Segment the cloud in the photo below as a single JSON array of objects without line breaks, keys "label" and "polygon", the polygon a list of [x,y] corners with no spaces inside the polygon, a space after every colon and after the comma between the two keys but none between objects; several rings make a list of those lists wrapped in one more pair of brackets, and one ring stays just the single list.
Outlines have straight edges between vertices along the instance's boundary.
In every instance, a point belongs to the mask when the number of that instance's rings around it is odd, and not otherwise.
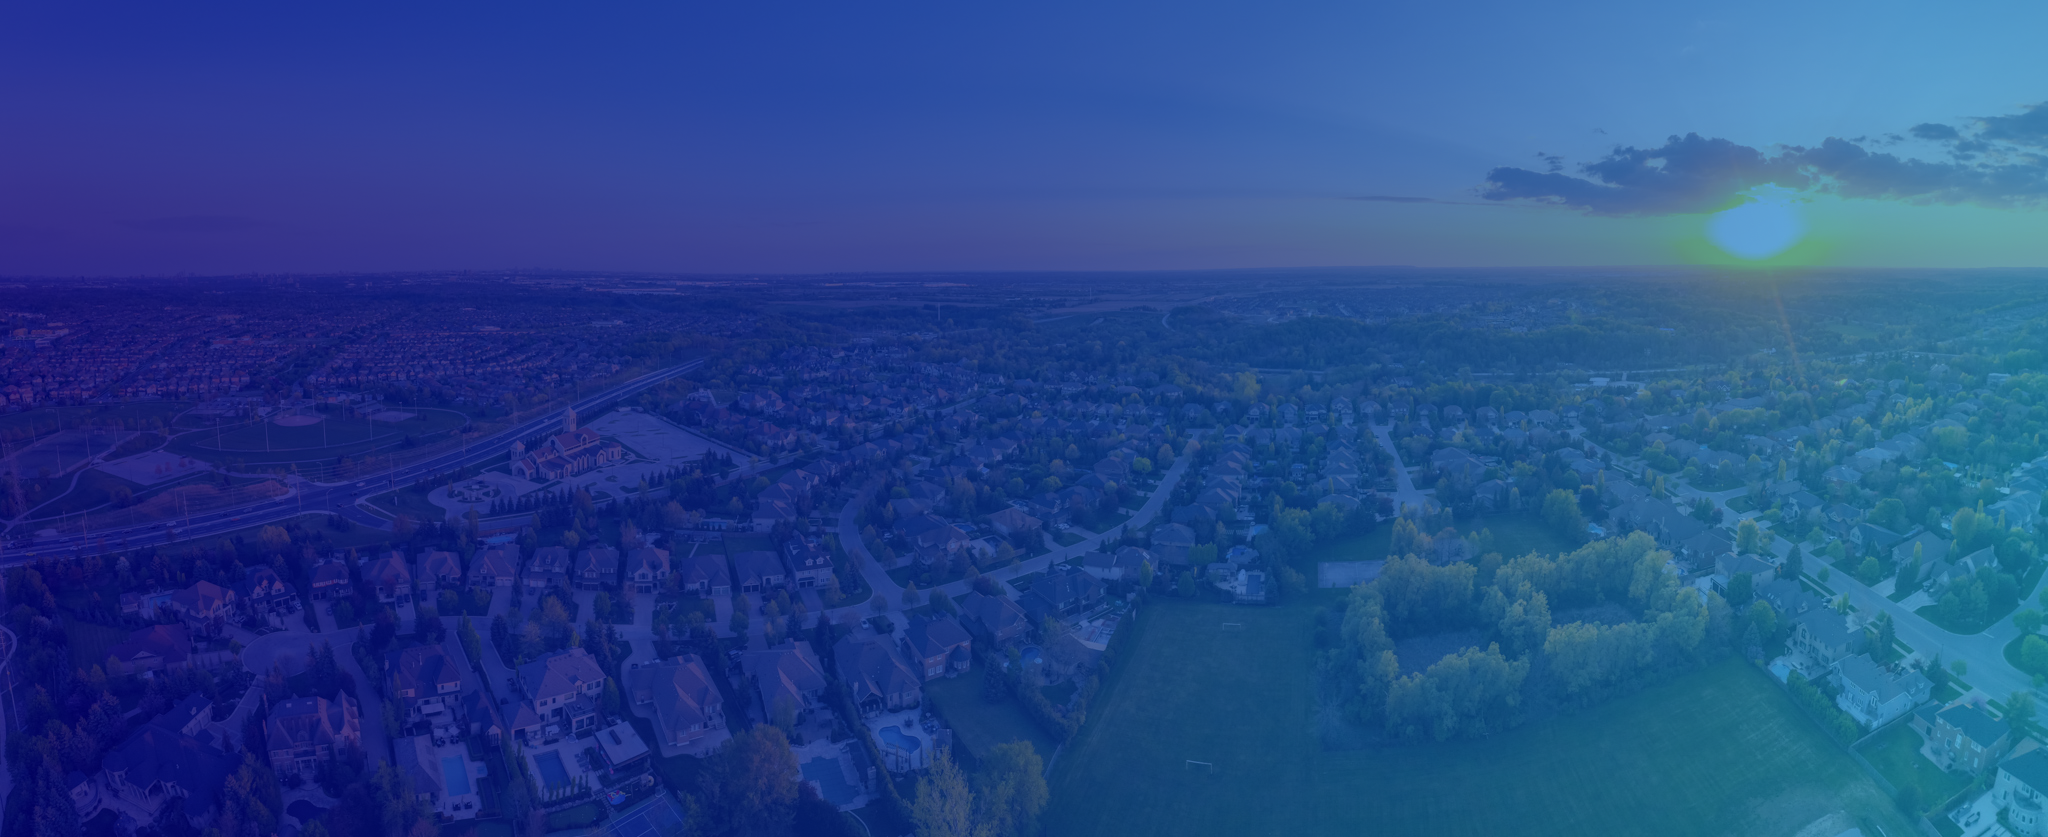
[{"label": "cloud", "polygon": [[1913,137],[1948,144],[1951,158],[1935,162],[1869,149],[1869,139],[1828,138],[1815,148],[1788,146],[1771,153],[1724,139],[1691,134],[1670,137],[1662,146],[1647,149],[1624,146],[1568,175],[1553,164],[1544,173],[1517,167],[1498,167],[1489,172],[1478,193],[1488,201],[1521,201],[1578,208],[1595,215],[1659,215],[1715,212],[1745,202],[1748,190],[1768,184],[1794,191],[1854,198],[1929,204],[1968,204],[2005,208],[2040,208],[2048,205],[2048,158],[2032,149],[2048,147],[2048,106],[2036,106],[2016,115],[1979,118],[1973,135],[1936,122],[1913,126]]},{"label": "cloud", "polygon": [[264,223],[253,219],[239,216],[219,215],[191,215],[132,220],[119,222],[121,226],[140,231],[167,233],[220,233],[241,232],[261,227]]},{"label": "cloud", "polygon": [[1350,200],[1372,202],[1403,203],[1437,203],[1442,202],[1432,198],[1408,196],[1369,195],[1350,197],[1346,199]]}]

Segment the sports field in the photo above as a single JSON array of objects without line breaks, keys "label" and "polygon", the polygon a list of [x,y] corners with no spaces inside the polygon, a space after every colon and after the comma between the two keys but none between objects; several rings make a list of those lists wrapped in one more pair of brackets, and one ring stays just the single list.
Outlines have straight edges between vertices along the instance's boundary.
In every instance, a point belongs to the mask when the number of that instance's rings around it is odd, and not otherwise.
[{"label": "sports field", "polygon": [[[1047,833],[1067,835],[1560,835],[1791,835],[1823,816],[1839,813],[1895,836],[1913,833],[1874,784],[1760,672],[1735,659],[1579,715],[1547,720],[1485,740],[1382,749],[1324,751],[1316,734],[1310,631],[1314,607],[1305,601],[1283,608],[1247,608],[1178,601],[1155,601],[1128,651],[1127,664],[1101,696],[1085,730],[1063,751],[1052,777]],[[1213,763],[1215,771],[1188,768],[1188,759]],[[1219,631],[1224,621],[1244,623],[1242,631]]]},{"label": "sports field", "polygon": [[329,460],[341,456],[357,456],[369,451],[386,452],[409,436],[419,445],[439,441],[469,421],[461,412],[423,408],[411,413],[415,417],[396,422],[374,421],[336,414],[324,414],[321,421],[303,426],[283,426],[269,420],[244,424],[220,431],[204,430],[185,432],[167,446],[172,453],[211,460],[230,458],[251,463],[281,463]]}]

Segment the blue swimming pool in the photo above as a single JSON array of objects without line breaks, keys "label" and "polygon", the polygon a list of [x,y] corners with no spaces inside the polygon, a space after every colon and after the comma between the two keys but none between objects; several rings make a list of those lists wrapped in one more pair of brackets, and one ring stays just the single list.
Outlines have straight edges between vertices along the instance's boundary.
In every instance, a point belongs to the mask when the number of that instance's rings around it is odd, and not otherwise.
[{"label": "blue swimming pool", "polygon": [[448,796],[469,795],[472,791],[467,763],[464,759],[454,756],[444,756],[441,760],[446,790]]},{"label": "blue swimming pool", "polygon": [[921,743],[916,737],[906,734],[897,726],[889,726],[878,729],[878,736],[885,746],[891,746],[901,750],[906,754],[915,755],[921,748]]},{"label": "blue swimming pool", "polygon": [[533,760],[538,770],[544,789],[569,786],[570,780],[560,756],[555,750],[534,755]]}]

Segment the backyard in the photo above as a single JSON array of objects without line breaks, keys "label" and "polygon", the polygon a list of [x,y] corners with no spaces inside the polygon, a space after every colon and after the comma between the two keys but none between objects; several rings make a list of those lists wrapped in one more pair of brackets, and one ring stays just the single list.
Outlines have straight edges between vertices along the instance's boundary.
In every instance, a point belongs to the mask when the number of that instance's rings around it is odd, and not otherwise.
[{"label": "backyard", "polygon": [[1918,752],[1922,742],[1921,736],[1905,724],[1897,724],[1864,742],[1857,750],[1882,774],[1897,787],[1902,788],[1910,784],[1921,788],[1921,797],[1928,805],[1934,805],[1953,796],[1968,784],[1968,780],[1941,770]]},{"label": "backyard", "polygon": [[[1788,834],[1838,811],[1893,835],[1913,833],[1879,789],[1760,672],[1734,658],[1578,715],[1549,719],[1480,741],[1327,752],[1318,739],[1311,637],[1316,595],[1283,608],[1248,608],[1180,601],[1157,601],[1081,734],[1063,753],[1052,776],[1048,832],[1066,835],[1174,834],[1683,835]],[[1222,622],[1242,623],[1242,630],[1219,631]]]},{"label": "backyard", "polygon": [[1013,697],[993,704],[982,698],[983,673],[978,667],[959,677],[937,679],[924,684],[925,695],[940,710],[951,725],[964,749],[977,755],[987,753],[994,745],[1019,740],[1029,741],[1043,760],[1050,762],[1056,745],[1053,739],[1028,717]]}]

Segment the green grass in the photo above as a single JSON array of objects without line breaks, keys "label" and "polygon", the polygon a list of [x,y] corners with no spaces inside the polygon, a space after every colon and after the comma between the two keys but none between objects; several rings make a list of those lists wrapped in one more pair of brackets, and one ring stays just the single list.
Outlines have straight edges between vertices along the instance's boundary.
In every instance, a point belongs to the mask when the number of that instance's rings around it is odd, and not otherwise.
[{"label": "green grass", "polygon": [[385,492],[368,498],[368,502],[389,513],[407,515],[417,522],[437,522],[447,519],[448,510],[436,505],[427,499],[427,486],[415,486],[393,492]]},{"label": "green grass", "polygon": [[399,406],[394,410],[417,413],[415,418],[400,422],[374,422],[337,413],[323,413],[323,422],[291,428],[266,421],[221,429],[217,435],[211,428],[188,433],[170,441],[167,451],[212,461],[238,460],[254,464],[331,461],[340,456],[357,456],[370,451],[388,453],[410,435],[419,445],[438,441],[469,420],[457,411],[428,408],[415,409]]},{"label": "green grass", "polygon": [[587,827],[595,824],[603,819],[604,811],[596,802],[590,802],[547,814],[547,825],[550,830],[557,830]]},{"label": "green grass", "polygon": [[[1534,552],[1553,554],[1575,548],[1534,514],[1520,512],[1476,517],[1458,523],[1460,531],[1468,535],[1484,529],[1491,532],[1494,539],[1493,549],[1509,559]],[[1334,538],[1313,546],[1297,568],[1310,573],[1317,563],[1379,560],[1388,557],[1392,525],[1376,526],[1371,532]]]},{"label": "green grass", "polygon": [[127,629],[80,621],[65,615],[62,620],[70,654],[72,668],[89,670],[93,665],[105,665],[110,647],[127,640],[130,634]]},{"label": "green grass", "polygon": [[1063,531],[1055,533],[1055,540],[1062,546],[1071,546],[1079,543],[1085,540],[1085,536],[1073,531]]},{"label": "green grass", "polygon": [[[1325,752],[1316,733],[1311,604],[1258,608],[1158,600],[1152,607],[1082,733],[1064,752],[1053,772],[1046,833],[1067,835],[1352,834],[1397,835],[1682,835],[1791,834],[1822,816],[1841,811],[1896,836],[1913,832],[1873,782],[1761,672],[1733,658],[1577,715],[1548,719],[1481,741]],[[1188,759],[1215,763],[1215,774],[1188,772]],[[1225,620],[1245,623],[1245,630],[1222,634],[1215,626]]]},{"label": "green grass", "polygon": [[924,694],[942,713],[954,730],[960,744],[970,753],[983,754],[995,745],[1019,740],[1030,742],[1042,759],[1049,762],[1057,746],[1054,740],[1026,715],[1014,698],[1007,697],[999,703],[990,703],[982,697],[982,671],[976,669],[958,677],[935,680],[925,684]]},{"label": "green grass", "polygon": [[1858,748],[1862,755],[1897,788],[1912,784],[1922,788],[1922,798],[1931,805],[1950,798],[1968,784],[1968,780],[1943,771],[1919,754],[1922,737],[1905,724],[1898,724],[1871,738]]}]

